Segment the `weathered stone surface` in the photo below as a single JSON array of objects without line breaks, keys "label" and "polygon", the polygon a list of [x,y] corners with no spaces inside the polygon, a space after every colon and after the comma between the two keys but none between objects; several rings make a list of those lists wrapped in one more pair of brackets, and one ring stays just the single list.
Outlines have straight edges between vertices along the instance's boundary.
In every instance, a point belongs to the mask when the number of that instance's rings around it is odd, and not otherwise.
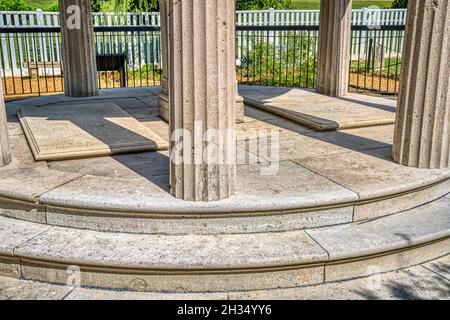
[{"label": "weathered stone surface", "polygon": [[292,121],[317,131],[329,131],[371,126],[378,125],[394,124],[396,105],[395,101],[383,98],[351,93],[344,97],[337,98],[318,94],[309,90],[280,88],[277,90],[267,90],[263,87],[258,87],[251,89],[241,89],[241,93],[244,97],[245,102],[250,105],[270,113],[275,114]]},{"label": "weathered stone surface", "polygon": [[62,45],[64,77],[64,88],[66,96],[78,97],[99,95],[96,62],[96,54],[92,15],[90,3],[82,0],[59,0],[61,23]]},{"label": "weathered stone surface", "polygon": [[450,192],[450,180],[447,180],[440,183],[430,186],[426,188],[393,197],[388,197],[380,199],[376,201],[365,202],[354,205],[354,221],[360,221],[373,219],[407,210],[438,199]]},{"label": "weathered stone surface", "polygon": [[7,165],[11,162],[11,156],[9,139],[7,119],[3,94],[3,84],[0,78],[0,167]]},{"label": "weathered stone surface", "polygon": [[20,245],[50,229],[52,227],[48,226],[39,224],[31,223],[3,217],[0,217],[0,254],[5,255],[13,255],[14,250]]},{"label": "weathered stone surface", "polygon": [[325,249],[329,255],[331,260],[337,260],[344,259],[356,256],[367,256],[375,253],[392,251],[398,249],[425,243],[450,236],[450,217],[448,210],[450,203],[449,199],[444,198],[433,203],[395,215],[357,225],[339,226],[306,231],[308,234],[319,243],[321,247]]},{"label": "weathered stone surface", "polygon": [[64,300],[147,300],[145,301],[152,300],[227,300],[227,293],[167,293],[145,292],[121,291],[99,290],[91,289],[77,288],[67,296]]},{"label": "weathered stone surface", "polygon": [[[187,202],[175,199],[168,194],[168,176],[157,176],[138,179],[123,179],[94,176],[85,176],[51,191],[40,197],[42,203],[56,206],[115,211],[156,213],[169,214],[181,213],[193,216],[200,214],[241,213],[275,211],[323,206],[354,201],[358,198],[356,194],[312,172],[289,162],[268,168],[264,165],[239,166],[240,181],[238,185],[237,195],[232,198],[212,203],[203,203]],[[280,170],[274,175],[260,175],[267,170]],[[287,184],[286,181],[291,181],[292,185]],[[272,188],[267,188],[268,184]],[[117,197],[118,193],[122,197]]]},{"label": "weathered stone surface", "polygon": [[168,219],[163,216],[154,218],[144,214],[115,215],[111,213],[100,214],[82,210],[56,208],[49,205],[46,212],[46,222],[51,225],[70,227],[102,231],[153,234],[169,234],[174,235],[197,234],[234,234],[268,232],[278,232],[284,230],[292,230],[327,226],[331,225],[348,223],[352,221],[353,208],[350,206],[311,211],[305,210],[286,214],[278,213],[271,215],[255,215],[246,217],[238,216],[208,217],[192,219],[185,219],[181,218],[175,219]]},{"label": "weathered stone surface", "polygon": [[331,96],[345,96],[348,91],[348,79],[350,59],[350,55],[352,7],[352,0],[321,0],[320,7],[320,23],[318,53],[317,88],[317,92],[323,94]]},{"label": "weathered stone surface", "polygon": [[[241,195],[247,197],[255,197],[260,196],[268,199],[276,197],[284,197],[283,201],[287,204],[295,199],[298,200],[302,199],[304,207],[310,207],[322,204],[335,204],[341,198],[339,202],[343,203],[358,199],[355,193],[325,178],[290,161],[284,161],[277,164],[273,163],[271,168],[264,164],[256,165],[240,166],[238,169],[238,174],[242,179],[238,180],[237,195]],[[269,175],[260,174],[266,170],[270,171],[271,169],[276,170],[274,175],[268,174]]]},{"label": "weathered stone surface", "polygon": [[124,179],[133,179],[145,177],[168,175],[169,171],[169,161],[168,152],[164,151],[160,152],[149,152],[133,154],[119,155],[108,157],[103,157],[62,161],[56,161],[48,163],[49,168],[54,170],[99,176],[110,177]]},{"label": "weathered stone surface", "polygon": [[426,269],[430,270],[440,276],[445,278],[450,281],[450,254],[442,258],[434,261],[429,262],[423,265]]},{"label": "weathered stone surface", "polygon": [[370,277],[343,282],[333,283],[329,283],[311,287],[274,290],[242,292],[230,292],[228,295],[230,300],[288,300],[292,299],[301,300],[421,300],[450,299],[450,282],[444,280],[435,274],[423,270],[422,266],[416,266],[404,270],[383,274],[374,275]]},{"label": "weathered stone surface", "polygon": [[[235,130],[235,106],[236,90],[235,67],[235,0],[221,1],[202,1],[184,0],[184,1],[168,1],[170,44],[169,42],[170,84],[170,111],[170,132],[175,133],[184,130],[182,135],[178,134],[171,142],[171,188],[172,194],[178,198],[194,201],[212,201],[227,198],[234,194],[236,177]],[[210,138],[204,137],[208,133]]]},{"label": "weathered stone surface", "polygon": [[41,223],[45,224],[47,222],[45,209],[42,205],[32,203],[14,200],[0,198],[0,215],[3,216],[22,220],[27,221]]},{"label": "weathered stone surface", "polygon": [[[402,270],[383,274],[376,274],[366,278],[334,283],[328,283],[315,286],[268,290],[214,293],[193,293],[189,292],[173,293],[118,291],[80,288],[76,288],[15,279],[0,276],[0,299],[17,299],[21,300],[32,299],[53,299],[80,300],[188,300],[206,299],[210,300],[219,299],[224,300],[228,299],[235,300],[279,300],[299,299],[322,300],[326,299],[341,300],[372,300],[381,299],[385,300],[450,299],[450,283],[435,273],[425,270],[423,266],[417,266]],[[430,263],[440,265],[445,262],[447,258],[441,258]]]},{"label": "weathered stone surface", "polygon": [[24,108],[19,111],[20,120],[36,160],[63,160],[77,158],[107,155],[128,152],[164,150],[169,144],[151,130],[140,123],[113,103],[85,103],[83,104],[60,104],[45,106],[38,108]]},{"label": "weathered stone surface", "polygon": [[6,277],[0,277],[0,300],[61,300],[74,289],[71,287],[35,282],[23,280],[13,279]]},{"label": "weathered stone surface", "polygon": [[310,263],[326,259],[326,253],[308,236],[302,231],[279,233],[251,234],[243,235],[216,235],[212,237],[207,235],[166,236],[162,235],[141,235],[109,233],[55,227],[28,241],[15,249],[15,254],[20,257],[38,259],[49,261],[60,261],[72,264],[90,265],[107,267],[138,268],[152,270],[185,270],[228,269],[238,270],[243,268],[270,267]]},{"label": "weathered stone surface", "polygon": [[439,242],[424,246],[421,246],[402,251],[394,252],[390,254],[369,258],[350,261],[346,263],[336,264],[330,264],[325,267],[325,282],[332,282],[369,276],[378,273],[388,272],[417,265],[425,262],[430,261],[448,254],[450,245],[450,240],[448,239]]},{"label": "weathered stone surface", "polygon": [[399,98],[393,154],[395,161],[407,166],[425,168],[444,168],[450,165],[450,126],[450,102],[449,85],[450,63],[450,6],[448,0],[437,1],[431,0],[410,0],[408,8],[408,18],[406,36],[402,64],[401,84]]},{"label": "weathered stone surface", "polygon": [[293,160],[297,163],[353,191],[358,193],[361,200],[365,200],[399,194],[423,187],[428,185],[446,180],[450,174],[450,170],[431,170],[411,168],[401,166],[390,160],[391,148],[383,148],[381,149],[367,150],[359,152],[352,152],[321,157],[305,159]]},{"label": "weathered stone surface", "polygon": [[12,166],[10,167],[6,167],[0,170],[0,197],[16,199],[31,202],[36,202],[38,197],[44,193],[67,183],[80,177],[81,175],[77,173],[67,173],[49,169],[42,167],[22,167]]},{"label": "weathered stone surface", "polygon": [[[235,290],[245,290],[270,289],[282,287],[315,285],[323,282],[323,266],[308,268],[268,272],[262,271],[256,273],[242,272],[229,274],[225,273],[199,274],[176,274],[144,273],[128,274],[116,273],[112,270],[103,270],[106,272],[99,272],[95,270],[82,270],[81,277],[81,284],[86,286],[102,288],[113,288],[140,291],[175,292],[196,292],[200,293],[213,292],[223,292]],[[23,278],[33,280],[48,281],[65,284],[67,280],[67,265],[54,265],[47,263],[30,263],[25,260],[22,266]]]}]

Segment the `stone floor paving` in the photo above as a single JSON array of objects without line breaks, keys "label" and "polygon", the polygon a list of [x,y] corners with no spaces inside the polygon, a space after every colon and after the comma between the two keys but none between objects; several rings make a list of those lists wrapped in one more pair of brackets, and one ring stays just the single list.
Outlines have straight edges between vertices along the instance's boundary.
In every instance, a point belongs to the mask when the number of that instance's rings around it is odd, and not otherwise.
[{"label": "stone floor paving", "polygon": [[284,299],[317,300],[326,300],[330,299],[337,300],[406,300],[431,299],[450,300],[450,255],[439,259],[413,267],[388,273],[374,275],[370,277],[309,287],[243,292],[189,293],[184,292],[174,293],[139,292],[104,290],[84,288],[77,288],[9,278],[0,277],[0,300],[6,300],[103,300],[196,300],[200,299],[213,300],[255,300],[259,299],[276,300]]}]

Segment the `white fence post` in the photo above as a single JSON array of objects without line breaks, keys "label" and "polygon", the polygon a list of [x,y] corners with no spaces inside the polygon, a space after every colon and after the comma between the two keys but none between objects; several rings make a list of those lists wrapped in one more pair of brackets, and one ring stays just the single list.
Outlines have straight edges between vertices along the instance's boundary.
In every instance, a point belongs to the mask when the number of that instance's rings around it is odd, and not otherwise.
[{"label": "white fence post", "polygon": [[[48,61],[47,54],[47,47],[45,39],[43,39],[43,35],[42,32],[39,36],[39,44],[40,48],[41,56],[42,61]],[[37,26],[39,27],[43,27],[45,26],[44,21],[44,13],[41,9],[37,9],[36,12],[37,22]]]}]

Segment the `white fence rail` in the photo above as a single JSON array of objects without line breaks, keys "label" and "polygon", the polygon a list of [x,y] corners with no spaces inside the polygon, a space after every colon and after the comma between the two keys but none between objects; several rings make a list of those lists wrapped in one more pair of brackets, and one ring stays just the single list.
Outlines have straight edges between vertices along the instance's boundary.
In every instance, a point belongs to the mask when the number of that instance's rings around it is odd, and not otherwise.
[{"label": "white fence rail", "polygon": [[[4,75],[14,75],[18,72],[20,64],[26,62],[59,62],[61,58],[60,47],[60,39],[58,35],[44,38],[23,34],[15,38],[5,34],[0,34],[1,57],[0,66]],[[237,24],[244,26],[285,25],[319,25],[319,10],[271,10],[243,11],[237,13]],[[0,27],[59,27],[59,14],[55,12],[45,12],[38,10],[30,12],[0,12]],[[353,24],[378,26],[385,25],[402,25],[406,23],[406,9],[376,9],[366,8],[364,9],[353,10]],[[132,25],[159,26],[160,22],[159,13],[94,13],[94,26],[128,26]],[[145,37],[140,45],[155,52],[160,46],[159,34],[158,39]],[[365,42],[361,43],[354,43],[354,55],[357,51],[365,50]],[[362,34],[361,40],[376,36],[377,30]],[[383,45],[387,48],[393,46],[387,46],[392,40],[388,38],[383,38]],[[98,43],[99,52],[108,47],[103,43]],[[399,44],[394,50],[401,52],[403,44]],[[242,45],[242,39],[238,38],[238,45]],[[158,58],[152,63],[160,63]],[[134,46],[130,42],[127,46]]]}]

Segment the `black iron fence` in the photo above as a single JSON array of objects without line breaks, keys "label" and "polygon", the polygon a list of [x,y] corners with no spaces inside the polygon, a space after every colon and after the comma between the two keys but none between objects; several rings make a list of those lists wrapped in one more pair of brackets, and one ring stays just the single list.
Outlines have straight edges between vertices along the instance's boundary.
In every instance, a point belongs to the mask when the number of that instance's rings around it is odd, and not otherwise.
[{"label": "black iron fence", "polygon": [[[318,35],[319,26],[238,26],[236,36],[236,68],[237,78],[240,84],[254,85],[314,88],[316,79]],[[40,27],[12,28],[0,28],[0,72],[3,82],[5,97],[12,98],[56,93],[64,91],[60,32],[59,28]],[[159,27],[143,26],[118,26],[114,27],[95,27],[95,35],[99,88],[110,88],[159,85],[161,78],[162,59]],[[353,26],[351,49],[351,65],[349,77],[350,90],[383,94],[397,94],[404,32],[404,26],[383,26],[377,29],[372,29],[366,26]]]},{"label": "black iron fence", "polygon": [[[237,27],[237,76],[240,84],[310,88],[314,88],[316,81],[316,76],[319,26],[278,26],[266,27],[268,26]],[[404,32],[404,26],[382,26],[374,29],[367,26],[352,26],[349,82],[350,90],[361,92],[370,92],[378,94],[397,94],[400,71]]]}]

